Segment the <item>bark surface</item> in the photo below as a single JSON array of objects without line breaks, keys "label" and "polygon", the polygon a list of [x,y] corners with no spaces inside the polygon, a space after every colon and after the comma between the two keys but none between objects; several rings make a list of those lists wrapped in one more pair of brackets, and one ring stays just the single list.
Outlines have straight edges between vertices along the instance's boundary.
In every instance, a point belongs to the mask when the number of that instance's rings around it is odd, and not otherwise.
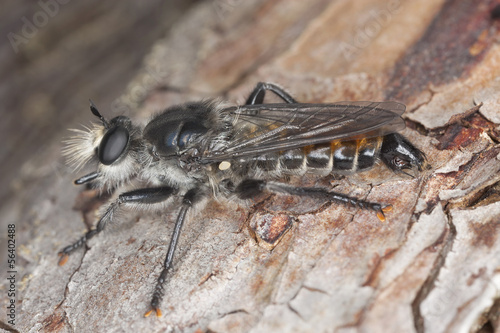
[{"label": "bark surface", "polygon": [[[145,60],[143,70],[130,84],[119,102],[128,115],[141,122],[168,106],[196,99],[221,97],[233,103],[242,103],[258,81],[279,83],[301,102],[318,103],[348,100],[394,100],[407,104],[405,136],[426,154],[431,167],[416,178],[399,177],[382,166],[352,177],[302,178],[293,182],[303,185],[335,187],[335,191],[394,206],[383,223],[373,213],[307,198],[273,195],[249,204],[210,200],[205,208],[188,216],[165,291],[161,318],[144,318],[168,245],[178,207],[173,204],[161,212],[125,211],[108,231],[90,240],[89,248],[72,254],[64,267],[57,267],[57,251],[78,238],[95,219],[102,201],[93,192],[70,186],[76,176],[59,162],[57,141],[45,153],[27,162],[20,177],[29,177],[2,208],[2,223],[17,223],[19,264],[18,332],[165,332],[492,332],[500,329],[498,291],[500,284],[500,149],[499,142],[500,104],[500,53],[497,1],[384,1],[380,0],[342,1],[235,1],[217,0],[198,3],[182,17],[165,38],[158,41]],[[282,234],[267,242],[262,235],[269,229]]]}]

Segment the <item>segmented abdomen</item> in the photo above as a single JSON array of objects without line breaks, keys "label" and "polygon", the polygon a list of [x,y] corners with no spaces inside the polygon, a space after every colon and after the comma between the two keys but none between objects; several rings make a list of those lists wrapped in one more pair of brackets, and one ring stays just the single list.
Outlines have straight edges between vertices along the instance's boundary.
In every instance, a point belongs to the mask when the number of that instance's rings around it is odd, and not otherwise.
[{"label": "segmented abdomen", "polygon": [[255,163],[254,168],[261,172],[267,173],[284,174],[296,174],[300,175],[309,172],[324,175],[331,173],[351,173],[358,172],[370,169],[375,163],[379,155],[380,148],[382,143],[382,137],[377,137],[348,141],[333,141],[329,144],[313,145],[295,149],[274,153],[264,154],[255,158]]}]

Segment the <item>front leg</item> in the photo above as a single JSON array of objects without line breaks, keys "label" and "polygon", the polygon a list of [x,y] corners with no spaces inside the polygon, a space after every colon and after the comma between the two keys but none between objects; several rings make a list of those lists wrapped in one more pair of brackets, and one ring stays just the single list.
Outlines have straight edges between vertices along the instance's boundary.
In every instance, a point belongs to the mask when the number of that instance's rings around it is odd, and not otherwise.
[{"label": "front leg", "polygon": [[391,205],[383,205],[358,199],[344,194],[328,190],[324,188],[306,187],[298,187],[276,182],[267,182],[263,180],[248,179],[241,182],[236,188],[237,195],[242,199],[248,199],[253,197],[264,191],[276,193],[284,193],[297,196],[306,196],[322,198],[332,202],[340,203],[349,206],[372,210],[376,212],[377,216],[381,221],[385,221],[385,213],[393,209]]},{"label": "front leg", "polygon": [[86,233],[76,242],[63,248],[59,253],[60,257],[59,264],[60,266],[64,265],[67,261],[70,253],[83,246],[90,239],[105,229],[106,225],[113,220],[113,217],[119,207],[134,204],[152,204],[161,202],[166,200],[178,190],[171,187],[160,187],[156,188],[145,188],[123,193],[119,195],[118,199],[111,203],[98,221],[96,228],[90,230]]}]

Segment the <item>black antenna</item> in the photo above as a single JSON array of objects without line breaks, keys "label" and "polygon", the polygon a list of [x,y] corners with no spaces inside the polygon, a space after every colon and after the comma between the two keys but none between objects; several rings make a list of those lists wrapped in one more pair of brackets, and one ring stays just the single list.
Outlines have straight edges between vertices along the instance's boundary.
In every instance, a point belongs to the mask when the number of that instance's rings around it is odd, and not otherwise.
[{"label": "black antenna", "polygon": [[107,129],[109,128],[109,124],[105,119],[99,112],[96,106],[91,99],[89,99],[90,105],[90,109],[93,114],[94,115],[99,118],[102,122],[105,128]]}]

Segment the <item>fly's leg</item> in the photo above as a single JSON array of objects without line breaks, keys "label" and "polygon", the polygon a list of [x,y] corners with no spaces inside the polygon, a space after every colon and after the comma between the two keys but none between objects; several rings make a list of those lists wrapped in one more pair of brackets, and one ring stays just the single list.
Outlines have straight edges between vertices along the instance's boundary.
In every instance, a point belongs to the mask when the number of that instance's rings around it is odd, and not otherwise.
[{"label": "fly's leg", "polygon": [[385,206],[378,203],[375,203],[362,200],[322,188],[308,187],[297,187],[275,182],[267,182],[263,180],[248,179],[241,182],[236,188],[236,192],[241,199],[248,199],[257,195],[260,193],[265,191],[277,193],[284,193],[297,196],[307,196],[325,199],[332,202],[336,202],[353,207],[358,207],[362,209],[367,209],[375,211],[378,217],[381,221],[385,221],[385,213],[392,210],[392,206],[388,205]]},{"label": "fly's leg", "polygon": [[73,252],[87,243],[89,239],[90,239],[105,229],[106,225],[113,220],[113,217],[118,208],[122,205],[135,204],[152,204],[161,202],[167,200],[170,196],[176,192],[176,189],[169,187],[160,187],[156,188],[145,188],[123,193],[119,195],[118,199],[110,204],[98,222],[96,228],[90,230],[86,233],[76,242],[62,249],[59,253],[60,257],[59,264],[61,266],[67,262],[69,254]]},{"label": "fly's leg", "polygon": [[266,91],[271,91],[287,103],[297,103],[297,101],[283,89],[275,84],[263,82],[259,82],[249,96],[245,104],[246,105],[250,105],[263,104],[264,99]]},{"label": "fly's leg", "polygon": [[188,191],[184,196],[182,202],[182,206],[177,217],[175,225],[164,264],[156,285],[151,302],[151,310],[145,313],[145,317],[148,317],[154,310],[158,317],[162,316],[162,312],[159,308],[161,302],[164,294],[164,286],[168,273],[173,267],[172,263],[174,254],[185,218],[188,211],[201,197],[201,193],[197,187]]},{"label": "fly's leg", "polygon": [[75,180],[74,183],[76,185],[81,185],[90,182],[98,177],[99,177],[99,173],[97,171],[88,174]]}]

